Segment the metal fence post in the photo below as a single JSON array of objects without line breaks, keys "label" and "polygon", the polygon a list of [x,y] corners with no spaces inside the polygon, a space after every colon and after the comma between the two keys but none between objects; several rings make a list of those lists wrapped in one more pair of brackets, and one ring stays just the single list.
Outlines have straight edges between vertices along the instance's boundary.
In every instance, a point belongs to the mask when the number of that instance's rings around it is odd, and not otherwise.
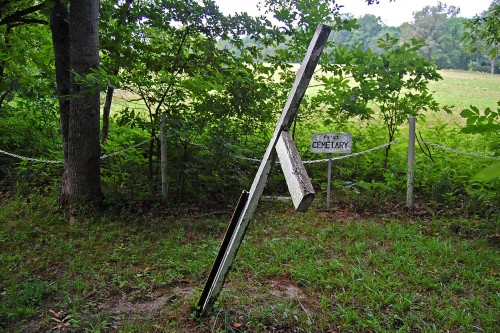
[{"label": "metal fence post", "polygon": [[328,159],[328,174],[327,178],[328,180],[327,187],[327,191],[326,208],[329,209],[330,209],[331,191],[331,182],[332,164],[332,154],[329,154]]}]

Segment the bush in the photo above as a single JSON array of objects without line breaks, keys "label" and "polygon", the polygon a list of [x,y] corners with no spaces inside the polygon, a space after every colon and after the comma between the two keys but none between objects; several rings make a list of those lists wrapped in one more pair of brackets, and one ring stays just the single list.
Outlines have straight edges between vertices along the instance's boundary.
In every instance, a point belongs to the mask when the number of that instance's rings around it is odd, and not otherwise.
[{"label": "bush", "polygon": [[[474,71],[487,73],[491,73],[491,64],[483,61],[479,62],[470,62],[468,65],[469,70]],[[500,72],[498,64],[495,68],[495,73],[499,73]]]}]

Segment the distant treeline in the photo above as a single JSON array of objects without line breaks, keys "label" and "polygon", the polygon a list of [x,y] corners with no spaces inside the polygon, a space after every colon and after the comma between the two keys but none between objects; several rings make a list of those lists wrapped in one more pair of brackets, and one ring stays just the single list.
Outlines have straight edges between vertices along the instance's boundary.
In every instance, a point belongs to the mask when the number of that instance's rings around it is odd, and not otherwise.
[{"label": "distant treeline", "polygon": [[[378,40],[388,34],[399,39],[404,42],[415,38],[421,40],[424,44],[419,54],[429,60],[433,60],[438,67],[446,69],[468,70],[492,73],[500,73],[497,57],[492,58],[482,51],[471,51],[471,46],[462,40],[466,29],[466,23],[470,20],[459,16],[460,9],[439,2],[437,6],[427,6],[420,11],[414,13],[414,20],[409,23],[404,23],[398,27],[388,26],[383,23],[380,17],[369,14],[357,18],[357,28],[350,31],[344,30],[332,32],[330,39],[336,44],[340,44],[352,48],[361,47],[364,51],[368,48],[378,53],[382,52],[378,44]],[[283,50],[284,46],[264,48],[262,55],[264,59],[267,55],[275,56],[279,50]],[[244,38],[244,43],[261,47],[259,43],[249,38]],[[353,15],[347,14],[343,16],[347,20],[354,19]],[[232,48],[228,43],[221,43],[222,47]]]}]

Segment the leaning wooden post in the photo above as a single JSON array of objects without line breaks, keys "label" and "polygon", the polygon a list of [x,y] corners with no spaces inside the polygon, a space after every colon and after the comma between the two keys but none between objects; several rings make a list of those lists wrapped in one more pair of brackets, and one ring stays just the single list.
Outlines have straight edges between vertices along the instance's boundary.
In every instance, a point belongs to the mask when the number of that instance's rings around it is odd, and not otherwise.
[{"label": "leaning wooden post", "polygon": [[413,191],[414,169],[415,145],[415,140],[416,120],[415,116],[410,116],[409,121],[409,130],[408,153],[408,162],[407,185],[407,196],[406,207],[410,209],[413,208]]},{"label": "leaning wooden post", "polygon": [[287,132],[290,128],[303,98],[306,90],[313,75],[323,49],[327,42],[331,27],[324,25],[319,25],[310,44],[303,62],[300,68],[282,114],[278,122],[255,177],[249,192],[248,197],[237,219],[237,223],[235,229],[229,237],[226,249],[222,253],[220,262],[216,261],[209,276],[213,278],[208,279],[198,303],[199,310],[199,314],[203,313],[211,303],[212,304],[219,294],[222,288],[228,273],[240,246],[250,221],[254,213],[267,181],[269,174],[277,156],[276,147],[283,132]]},{"label": "leaning wooden post", "polygon": [[167,150],[166,133],[165,129],[166,125],[166,114],[162,113],[160,117],[160,140],[161,146],[160,150],[161,158],[161,195],[162,201],[166,201],[168,197],[168,189],[167,166]]}]

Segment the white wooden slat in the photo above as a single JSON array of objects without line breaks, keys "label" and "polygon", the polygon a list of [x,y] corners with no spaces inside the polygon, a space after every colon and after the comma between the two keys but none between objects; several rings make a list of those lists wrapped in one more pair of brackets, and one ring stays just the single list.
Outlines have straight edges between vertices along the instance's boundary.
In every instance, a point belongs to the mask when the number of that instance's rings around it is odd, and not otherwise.
[{"label": "white wooden slat", "polygon": [[283,131],[281,134],[276,146],[276,150],[280,163],[295,209],[300,212],[306,212],[315,197],[315,192],[298,152],[292,137],[288,132]]}]

